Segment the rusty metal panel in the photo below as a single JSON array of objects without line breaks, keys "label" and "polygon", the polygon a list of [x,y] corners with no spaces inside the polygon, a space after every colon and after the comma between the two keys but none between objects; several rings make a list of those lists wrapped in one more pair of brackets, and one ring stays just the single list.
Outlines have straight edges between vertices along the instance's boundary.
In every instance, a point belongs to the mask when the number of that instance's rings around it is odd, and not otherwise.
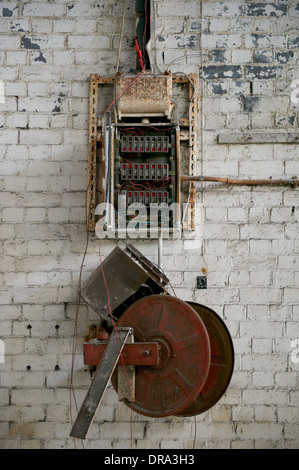
[{"label": "rusty metal panel", "polygon": [[123,95],[117,100],[117,109],[119,118],[138,116],[144,117],[155,116],[166,116],[170,121],[172,112],[174,106],[172,102],[172,79],[171,75],[154,75],[145,73],[133,83],[131,82],[137,77],[134,75],[121,75],[116,78],[116,96],[129,87]]},{"label": "rusty metal panel", "polygon": [[110,314],[106,284],[110,293],[110,307],[112,311],[134,294],[146,283],[149,278],[156,284],[158,292],[162,292],[164,287],[168,280],[159,269],[155,267],[135,248],[128,244],[124,250],[117,246],[87,280],[81,291],[81,298],[99,314],[104,320],[110,320]]},{"label": "rusty metal panel", "polygon": [[88,176],[87,199],[87,230],[93,231],[95,226],[95,218],[96,196],[96,160],[97,138],[97,113],[98,91],[98,83],[97,79],[94,75],[90,75],[90,91],[89,114],[89,140],[88,163]]}]

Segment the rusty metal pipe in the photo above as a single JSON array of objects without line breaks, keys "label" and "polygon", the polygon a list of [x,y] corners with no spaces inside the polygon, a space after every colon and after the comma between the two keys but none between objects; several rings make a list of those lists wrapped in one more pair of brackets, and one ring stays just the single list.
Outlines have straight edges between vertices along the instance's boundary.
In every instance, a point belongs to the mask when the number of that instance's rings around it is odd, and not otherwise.
[{"label": "rusty metal pipe", "polygon": [[228,184],[245,185],[265,185],[276,186],[274,185],[290,186],[297,189],[298,183],[296,176],[289,180],[285,180],[279,179],[280,180],[270,179],[254,179],[250,180],[246,179],[239,179],[223,177],[201,176],[196,176],[184,175],[180,177],[180,181],[197,182],[212,182]]}]

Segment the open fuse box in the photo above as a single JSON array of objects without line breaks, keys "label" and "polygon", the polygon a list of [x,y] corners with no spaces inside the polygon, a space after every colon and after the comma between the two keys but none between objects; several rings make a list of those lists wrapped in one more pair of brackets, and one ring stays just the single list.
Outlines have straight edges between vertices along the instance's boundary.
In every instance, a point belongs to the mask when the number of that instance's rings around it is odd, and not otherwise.
[{"label": "open fuse box", "polygon": [[[178,202],[178,158],[176,144],[177,126],[168,124],[122,126],[117,126],[115,142],[114,171],[114,200],[117,213],[119,208],[119,196],[123,198],[126,209],[126,219],[129,223],[136,215],[136,210],[143,208],[143,213],[139,212],[139,228],[145,229],[150,227],[151,229],[164,227],[171,230],[174,226],[173,213],[168,210],[171,205]],[[159,215],[154,211],[159,208]]]},{"label": "open fuse box", "polygon": [[[186,224],[194,231],[195,211],[195,186],[191,182],[182,192],[181,172],[185,171],[192,175],[195,171],[196,149],[196,108],[194,104],[196,97],[196,75],[173,75],[169,72],[159,75],[154,75],[146,70],[138,75],[119,74],[114,77],[101,77],[91,74],[89,136],[89,181],[87,197],[88,208],[87,217],[88,230],[94,230],[97,225],[108,234],[122,238],[137,236],[141,238],[156,238],[161,231],[169,235],[178,234]],[[114,99],[108,109],[104,103],[105,94],[98,94],[100,84],[104,91],[105,85],[112,85],[114,89]],[[95,210],[99,203],[107,205],[104,216]],[[177,98],[183,105],[183,113],[179,110]],[[180,93],[185,93],[185,101],[182,100]],[[176,93],[173,98],[173,87],[175,83]],[[188,210],[183,209],[184,204],[188,204]],[[102,217],[97,222],[95,215]]]}]

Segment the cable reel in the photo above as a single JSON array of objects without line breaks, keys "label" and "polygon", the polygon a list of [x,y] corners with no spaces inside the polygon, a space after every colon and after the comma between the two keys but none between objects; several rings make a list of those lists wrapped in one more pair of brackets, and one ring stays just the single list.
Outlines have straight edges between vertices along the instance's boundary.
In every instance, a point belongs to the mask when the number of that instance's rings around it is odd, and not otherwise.
[{"label": "cable reel", "polygon": [[[99,314],[101,321],[99,328],[92,324],[92,331],[85,337],[83,345],[84,362],[94,376],[71,433],[72,437],[85,438],[86,434],[110,380],[118,395],[119,400],[141,415],[156,418],[161,418],[172,415],[180,417],[190,417],[206,412],[218,402],[226,391],[232,376],[234,365],[234,351],[231,336],[224,322],[212,309],[194,302],[187,302],[169,294],[166,288],[169,281],[161,269],[147,259],[133,246],[127,244],[124,250],[117,246],[87,280],[81,291],[81,298]],[[110,292],[110,299],[107,305],[107,286]]]}]

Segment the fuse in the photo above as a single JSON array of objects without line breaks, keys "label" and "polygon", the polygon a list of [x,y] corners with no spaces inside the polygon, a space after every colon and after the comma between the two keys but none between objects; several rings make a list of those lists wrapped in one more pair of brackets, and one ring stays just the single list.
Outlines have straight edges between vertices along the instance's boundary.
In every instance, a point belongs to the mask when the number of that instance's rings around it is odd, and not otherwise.
[{"label": "fuse", "polygon": [[150,137],[145,137],[145,152],[149,152],[151,151],[150,144]]},{"label": "fuse", "polygon": [[145,141],[144,137],[139,137],[138,140],[138,151],[140,152],[144,152],[145,150]]},{"label": "fuse", "polygon": [[136,180],[138,179],[138,166],[139,165],[135,164],[133,166],[133,179]]},{"label": "fuse", "polygon": [[132,202],[134,205],[135,206],[137,204],[138,200],[138,192],[136,191],[132,193]]},{"label": "fuse", "polygon": [[144,166],[143,164],[139,164],[138,171],[138,178],[139,180],[143,180],[144,178]]},{"label": "fuse", "polygon": [[143,191],[140,191],[139,193],[138,200],[139,204],[144,204],[144,195]]},{"label": "fuse", "polygon": [[147,164],[145,166],[145,180],[149,180],[150,178],[150,166],[151,165]]},{"label": "fuse", "polygon": [[132,148],[133,146],[132,151],[134,152],[138,152],[138,137],[134,136],[136,137],[133,137]]},{"label": "fuse", "polygon": [[127,139],[127,150],[128,152],[132,152],[133,144],[132,140],[133,140],[131,136],[128,136]]},{"label": "fuse", "polygon": [[133,165],[129,164],[127,166],[127,179],[132,179],[132,166]]},{"label": "fuse", "polygon": [[126,164],[122,164],[121,167],[121,178],[122,180],[126,179],[126,171],[127,167],[126,169]]},{"label": "fuse", "polygon": [[162,175],[161,166],[159,163],[157,166],[157,178],[160,179],[161,179]]},{"label": "fuse", "polygon": [[156,192],[154,191],[151,192],[150,202],[151,204],[156,203]]},{"label": "fuse", "polygon": [[121,141],[121,148],[123,152],[125,152],[127,147],[126,144],[126,136],[122,136]]},{"label": "fuse", "polygon": [[153,180],[157,179],[156,176],[156,166],[155,164],[151,164],[151,179]]}]

